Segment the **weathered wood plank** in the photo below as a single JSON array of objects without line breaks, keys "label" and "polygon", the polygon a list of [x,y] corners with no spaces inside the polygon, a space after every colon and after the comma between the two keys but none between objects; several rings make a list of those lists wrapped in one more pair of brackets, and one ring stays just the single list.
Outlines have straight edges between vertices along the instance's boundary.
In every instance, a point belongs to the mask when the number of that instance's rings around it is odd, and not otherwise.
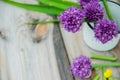
[{"label": "weathered wood plank", "polygon": [[54,24],[53,38],[54,42],[54,46],[57,60],[59,67],[59,69],[61,77],[62,80],[74,80],[74,77],[71,75],[69,67],[70,68],[69,65],[70,67],[70,64],[67,52],[66,51],[66,50],[63,40],[60,30],[60,28],[59,24]]},{"label": "weathered wood plank", "polygon": [[[39,38],[38,36],[34,36],[34,30],[31,28],[34,26],[27,25],[24,23],[29,22],[30,22],[34,20],[38,20],[51,19],[51,17],[44,14],[37,13],[28,11],[15,7],[9,5],[2,2],[0,2],[0,29],[1,33],[6,37],[4,39],[0,34],[0,80],[61,80],[59,73],[58,66],[56,59],[55,50],[54,51],[53,40],[53,24],[48,24],[47,27],[47,34],[45,34],[46,38],[45,38],[40,42],[34,42],[34,39]],[[33,3],[36,2],[33,0],[17,0],[17,1]]]}]

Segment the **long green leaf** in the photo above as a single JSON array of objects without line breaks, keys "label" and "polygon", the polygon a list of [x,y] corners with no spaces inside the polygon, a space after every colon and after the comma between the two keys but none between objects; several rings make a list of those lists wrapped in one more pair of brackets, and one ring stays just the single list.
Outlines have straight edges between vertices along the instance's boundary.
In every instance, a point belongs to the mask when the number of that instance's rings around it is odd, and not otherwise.
[{"label": "long green leaf", "polygon": [[102,67],[102,80],[106,80],[105,76],[104,78],[105,67]]},{"label": "long green leaf", "polygon": [[58,3],[59,3],[69,6],[75,6],[80,7],[80,6],[77,2],[73,2],[65,0],[52,0],[54,1]]},{"label": "long green leaf", "polygon": [[80,7],[77,3],[68,1],[64,1],[56,0],[36,0],[43,3],[44,4],[56,7],[61,9],[64,10],[70,7],[71,6],[75,6]]},{"label": "long green leaf", "polygon": [[93,55],[89,56],[93,59],[97,59],[104,60],[114,61],[118,59],[115,57],[108,56],[95,54],[91,54]]},{"label": "long green leaf", "polygon": [[22,8],[29,10],[40,12],[47,13],[48,14],[59,15],[62,11],[62,10],[54,7],[43,5],[39,5],[27,4],[16,2],[9,0],[2,0],[5,2],[12,5]]},{"label": "long green leaf", "polygon": [[99,80],[100,76],[100,74],[99,74],[95,75],[96,76],[92,79],[95,80]]},{"label": "long green leaf", "polygon": [[64,10],[69,7],[63,4],[57,3],[55,1],[45,0],[38,0],[38,1],[43,3],[44,4],[56,7],[61,9]]},{"label": "long green leaf", "polygon": [[111,77],[107,80],[114,80],[113,77]]},{"label": "long green leaf", "polygon": [[119,66],[120,68],[120,62],[108,62],[110,63],[106,63],[94,64],[92,66],[93,68],[100,67],[112,67],[110,66],[114,67],[118,67]]}]

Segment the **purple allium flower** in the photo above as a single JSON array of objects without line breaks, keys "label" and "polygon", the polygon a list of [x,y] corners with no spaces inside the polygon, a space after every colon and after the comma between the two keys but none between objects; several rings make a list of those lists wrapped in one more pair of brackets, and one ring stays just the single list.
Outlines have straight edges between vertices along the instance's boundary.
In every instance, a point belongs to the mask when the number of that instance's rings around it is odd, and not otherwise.
[{"label": "purple allium flower", "polygon": [[82,26],[82,21],[85,16],[83,11],[79,9],[76,7],[73,6],[69,8],[62,13],[59,17],[59,19],[63,25],[63,28],[69,32],[73,32],[73,33],[77,32],[80,28],[81,24]]},{"label": "purple allium flower", "polygon": [[107,19],[105,19],[98,21],[99,22],[95,25],[94,29],[95,35],[95,37],[99,40],[104,44],[111,40],[111,38],[112,40],[114,36],[115,38],[118,34],[118,30],[117,23],[113,21],[111,21]]},{"label": "purple allium flower", "polygon": [[83,7],[92,1],[99,1],[97,0],[78,0],[79,5],[83,8]]},{"label": "purple allium flower", "polygon": [[104,8],[100,6],[99,2],[95,1],[89,3],[84,7],[86,18],[87,20],[91,22],[96,22],[101,19],[103,18],[104,14]]},{"label": "purple allium flower", "polygon": [[91,70],[92,66],[90,58],[89,58],[85,56],[82,55],[78,57],[73,60],[73,62],[70,67],[72,74],[77,77],[82,79],[89,75]]}]

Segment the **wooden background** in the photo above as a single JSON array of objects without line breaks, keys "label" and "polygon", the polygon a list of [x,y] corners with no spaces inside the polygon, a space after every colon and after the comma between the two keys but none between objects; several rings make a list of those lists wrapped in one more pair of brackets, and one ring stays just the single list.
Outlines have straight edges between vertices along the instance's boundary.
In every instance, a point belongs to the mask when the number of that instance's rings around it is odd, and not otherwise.
[{"label": "wooden background", "polygon": [[[56,16],[51,16],[41,13],[40,13],[29,11],[12,6],[4,3],[0,1],[0,80],[81,80],[72,76],[69,70],[70,63],[72,62],[73,58],[74,58],[82,54],[88,56],[93,53],[106,55],[118,57],[118,61],[120,61],[120,42],[117,47],[110,51],[106,52],[98,52],[91,49],[84,43],[82,36],[82,29],[81,31],[74,34],[73,33],[69,33],[62,29],[59,24],[55,24],[39,25],[40,26],[44,26],[45,28],[46,33],[41,35],[35,31],[36,25],[28,25],[25,23],[38,20],[40,21],[48,19],[56,18]],[[119,78],[120,78],[120,70],[119,66],[114,68],[110,68],[113,69],[113,76]],[[14,0],[19,2],[28,3],[38,3],[34,0]],[[105,62],[105,61],[92,60],[93,63],[98,63]],[[92,80],[92,78],[90,78],[86,80]],[[116,79],[116,80],[120,80],[120,79]],[[101,71],[98,72],[101,73]]]}]

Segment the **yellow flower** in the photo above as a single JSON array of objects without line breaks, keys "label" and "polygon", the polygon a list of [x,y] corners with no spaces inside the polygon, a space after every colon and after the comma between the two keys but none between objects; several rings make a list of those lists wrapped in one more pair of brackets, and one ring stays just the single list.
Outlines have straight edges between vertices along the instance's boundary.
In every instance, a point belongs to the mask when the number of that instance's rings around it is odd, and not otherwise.
[{"label": "yellow flower", "polygon": [[104,73],[104,77],[107,78],[111,77],[112,73],[112,70],[111,69],[107,69]]}]

